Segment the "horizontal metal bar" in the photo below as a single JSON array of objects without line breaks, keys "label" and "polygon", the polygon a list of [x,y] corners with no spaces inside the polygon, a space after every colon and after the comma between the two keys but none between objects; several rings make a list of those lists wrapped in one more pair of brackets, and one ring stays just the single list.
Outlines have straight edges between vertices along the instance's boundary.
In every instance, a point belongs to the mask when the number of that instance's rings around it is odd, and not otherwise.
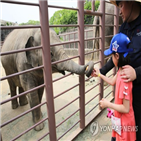
[{"label": "horizontal metal bar", "polygon": [[62,135],[56,140],[59,140],[66,134],[75,126],[80,122],[80,120],[77,122],[70,128]]},{"label": "horizontal metal bar", "polygon": [[[88,27],[101,27],[101,25],[96,25],[86,24],[83,26]],[[92,28],[92,30],[93,30],[93,29]]]},{"label": "horizontal metal bar", "polygon": [[108,57],[103,58],[106,60],[110,58],[112,56],[108,56]]},{"label": "horizontal metal bar", "polygon": [[106,47],[104,48],[105,50],[109,48],[111,46]]},{"label": "horizontal metal bar", "polygon": [[94,40],[99,39],[103,39],[100,37],[94,37],[90,38],[84,39],[84,41]]},{"label": "horizontal metal bar", "polygon": [[98,83],[91,88],[84,93],[86,94],[93,89],[99,85],[101,84],[99,83]]},{"label": "horizontal metal bar", "polygon": [[87,105],[89,103],[98,96],[101,94],[99,93],[96,95],[86,103],[84,104]]},{"label": "horizontal metal bar", "polygon": [[29,71],[34,71],[35,70],[44,68],[43,64],[42,66],[37,67],[23,71],[9,75],[4,77],[0,78],[0,81],[2,81],[9,78],[20,75],[26,73],[31,72]]},{"label": "horizontal metal bar", "polygon": [[73,24],[68,24],[66,25],[49,25],[50,28],[59,27],[79,27],[79,25]]},{"label": "horizontal metal bar", "polygon": [[56,8],[63,9],[76,10],[78,11],[78,8],[65,7],[60,6],[48,5],[49,8]]},{"label": "horizontal metal bar", "polygon": [[113,27],[117,25],[106,24],[105,27]]},{"label": "horizontal metal bar", "polygon": [[17,136],[13,139],[10,141],[14,141],[23,135],[31,130],[35,127],[48,119],[49,118],[46,118],[44,119],[30,127],[30,128],[26,130]]},{"label": "horizontal metal bar", "polygon": [[77,32],[79,31],[76,31],[72,32],[62,33],[57,36],[59,36],[70,35],[79,33]]},{"label": "horizontal metal bar", "polygon": [[101,12],[94,12],[90,10],[84,10],[84,14],[88,15],[97,16],[102,16],[104,14]]},{"label": "horizontal metal bar", "polygon": [[0,54],[1,56],[6,55],[17,53],[28,51],[38,49],[42,49],[42,46],[35,46],[37,47],[32,47],[24,49],[16,50],[9,51],[1,53]]},{"label": "horizontal metal bar", "polygon": [[79,96],[76,98],[75,99],[64,106],[54,113],[56,114],[60,111],[68,106],[81,97]]},{"label": "horizontal metal bar", "polygon": [[57,128],[67,120],[71,117],[76,113],[81,110],[79,109],[77,110],[72,114],[60,123],[55,127]]},{"label": "horizontal metal bar", "polygon": [[101,49],[96,49],[96,50],[85,53],[85,55],[86,55],[97,52],[101,51]]},{"label": "horizontal metal bar", "polygon": [[113,91],[112,91],[108,93],[104,98],[108,97],[112,92],[115,92]]},{"label": "horizontal metal bar", "polygon": [[108,84],[103,90],[105,90],[112,85]]},{"label": "horizontal metal bar", "polygon": [[40,85],[29,90],[19,94],[8,99],[1,102],[0,105],[1,105],[10,101],[14,99],[24,95],[31,92],[43,87],[45,87],[45,84],[41,84],[43,85]]},{"label": "horizontal metal bar", "polygon": [[77,40],[69,41],[59,43],[51,44],[50,47],[57,46],[57,45],[61,45],[73,43],[79,42],[78,38]]},{"label": "horizontal metal bar", "polygon": [[6,29],[21,29],[34,28],[41,28],[41,26],[39,25],[25,25],[23,26],[0,26],[1,30]]},{"label": "horizontal metal bar", "polygon": [[57,61],[51,63],[52,65],[63,62],[69,60],[80,57],[79,55],[65,59]]},{"label": "horizontal metal bar", "polygon": [[86,114],[84,115],[86,116],[99,105],[99,103],[97,104]]},{"label": "horizontal metal bar", "polygon": [[6,3],[17,4],[26,5],[35,6],[39,6],[39,4],[38,3],[34,3],[24,2],[15,1],[9,0],[1,0],[1,2]]},{"label": "horizontal metal bar", "polygon": [[72,73],[68,73],[68,74],[58,78],[52,81],[53,83],[57,81],[67,77],[68,76],[72,75]]},{"label": "horizontal metal bar", "polygon": [[106,15],[117,16],[115,14],[107,13],[104,14]]},{"label": "horizontal metal bar", "polygon": [[46,102],[39,104],[36,106],[26,111],[21,114],[6,122],[1,125],[0,124],[0,128],[1,128],[8,124],[21,117],[32,111],[37,108],[42,106],[43,105],[48,103]]},{"label": "horizontal metal bar", "polygon": [[49,132],[47,133],[37,140],[38,141],[42,140],[43,139],[48,135],[51,133]]},{"label": "horizontal metal bar", "polygon": [[70,88],[66,90],[54,97],[54,99],[62,95],[67,92],[80,85],[81,84],[77,84],[75,85]]},{"label": "horizontal metal bar", "polygon": [[109,36],[105,36],[105,38],[109,38],[114,36],[112,35],[107,35]]}]

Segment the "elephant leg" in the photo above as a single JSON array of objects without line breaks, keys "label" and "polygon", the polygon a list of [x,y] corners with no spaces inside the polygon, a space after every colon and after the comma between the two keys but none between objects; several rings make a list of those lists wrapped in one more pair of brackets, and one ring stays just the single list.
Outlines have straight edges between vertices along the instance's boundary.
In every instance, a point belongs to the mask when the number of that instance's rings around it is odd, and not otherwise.
[{"label": "elephant leg", "polygon": [[[30,73],[28,73],[26,74],[20,75],[20,80],[22,87],[24,90],[25,91],[32,89],[39,85],[38,81],[36,77]],[[40,104],[40,98],[39,100],[38,90],[35,90],[27,94],[29,103],[31,108],[32,108]],[[32,111],[32,116],[34,124],[35,124],[41,121],[42,120],[41,107],[39,107],[33,110]],[[33,128],[37,131],[42,130],[44,127],[44,123],[42,123],[40,124]]]},{"label": "elephant leg", "polygon": [[[16,87],[14,83],[11,79],[8,79],[9,87],[10,87],[11,97],[15,96],[16,95],[17,95],[16,91]],[[12,100],[12,109],[16,109],[18,107],[18,103],[17,98],[16,98]]]},{"label": "elephant leg", "polygon": [[[28,102],[26,95],[22,95],[24,96],[20,96],[19,99],[20,106],[23,106],[29,103]],[[19,94],[24,92],[23,88],[21,87],[19,87]]]},{"label": "elephant leg", "polygon": [[42,99],[44,88],[41,88],[38,90],[38,93],[40,104]]},{"label": "elephant leg", "polygon": [[[43,87],[39,89],[38,88],[38,93],[40,104],[42,99],[44,88]],[[45,82],[44,81],[45,80],[40,81],[39,85],[41,85]]]},{"label": "elephant leg", "polygon": [[[38,105],[39,103],[40,105],[40,102],[38,94],[38,90],[35,91],[28,94],[28,95],[30,103],[30,107],[32,108]],[[36,109],[32,111],[33,121],[35,124],[42,120],[42,118],[41,107],[40,107],[36,108]],[[37,125],[34,129],[38,131],[43,129],[44,127],[44,123],[40,123],[42,124]]]}]

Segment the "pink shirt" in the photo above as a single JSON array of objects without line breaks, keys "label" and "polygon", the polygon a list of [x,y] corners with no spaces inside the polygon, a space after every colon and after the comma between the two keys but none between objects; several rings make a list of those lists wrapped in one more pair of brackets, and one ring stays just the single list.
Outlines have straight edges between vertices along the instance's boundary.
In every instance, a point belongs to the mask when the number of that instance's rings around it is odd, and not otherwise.
[{"label": "pink shirt", "polygon": [[130,102],[130,108],[129,113],[122,113],[115,111],[114,112],[114,116],[120,118],[121,118],[121,124],[122,128],[121,132],[121,136],[119,135],[113,130],[112,135],[112,137],[116,137],[116,141],[135,141],[136,139],[136,131],[135,122],[134,113],[132,105],[132,82],[128,82],[128,83],[123,82],[123,79],[121,79],[120,72],[119,70],[117,73],[116,87],[115,96],[115,104],[121,104],[123,103],[123,99],[129,100]]}]

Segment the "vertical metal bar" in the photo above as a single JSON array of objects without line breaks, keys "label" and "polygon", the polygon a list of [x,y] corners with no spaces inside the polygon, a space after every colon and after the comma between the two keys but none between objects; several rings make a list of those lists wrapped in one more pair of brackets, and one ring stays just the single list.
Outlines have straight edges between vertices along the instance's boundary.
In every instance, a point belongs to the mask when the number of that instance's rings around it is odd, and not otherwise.
[{"label": "vertical metal bar", "polygon": [[119,10],[115,5],[114,10],[114,15],[115,13],[114,20],[114,26],[115,24],[114,29],[114,34],[117,34],[118,33],[119,23]]},{"label": "vertical metal bar", "polygon": [[[114,31],[113,29],[114,33],[113,32],[114,35],[118,33],[119,23],[119,7],[118,9],[115,5],[114,10],[114,16],[115,14],[114,19],[114,24],[115,26],[113,27]],[[115,96],[115,85],[113,88],[113,96]],[[116,69],[115,67],[113,71],[114,73],[115,75],[116,73]]]},{"label": "vertical metal bar", "polygon": [[[75,39],[75,32],[73,35],[74,41]],[[74,50],[75,48],[75,42],[74,44]]]},{"label": "vertical metal bar", "polygon": [[1,128],[0,130],[0,141],[2,141]]},{"label": "vertical metal bar", "polygon": [[[69,42],[70,41],[70,34],[68,34],[69,38]],[[69,43],[69,48],[71,48],[70,44],[71,45],[70,43]]]},{"label": "vertical metal bar", "polygon": [[[100,8],[102,13],[103,13],[101,17],[100,18],[100,26],[101,24],[100,33],[100,37],[102,37],[100,41],[100,47],[101,51],[100,54],[101,66],[105,65],[104,64],[104,55],[105,41],[105,1],[101,0],[103,1],[100,1]],[[103,97],[103,81],[104,80],[100,79],[100,99],[99,97],[100,101]]]},{"label": "vertical metal bar", "polygon": [[44,70],[44,74],[45,88],[46,94],[47,106],[48,118],[49,118],[48,122],[49,126],[50,138],[51,141],[55,141],[57,140],[56,135],[56,130],[54,108],[53,92],[52,79],[52,72],[51,63],[50,46],[49,26],[48,17],[48,5],[47,1],[43,1],[39,0],[40,17],[41,29],[41,42],[43,46],[43,58]]},{"label": "vertical metal bar", "polygon": [[92,2],[92,10],[94,13],[95,9],[95,0],[92,0],[91,4]]},{"label": "vertical metal bar", "polygon": [[[84,65],[85,61],[84,63],[84,1],[77,0],[79,1],[77,1],[78,7],[78,26],[79,24],[78,33],[78,40],[79,38],[78,48],[80,57],[79,60],[80,65]],[[79,86],[80,100],[80,128],[84,129],[85,127],[85,90],[84,79],[84,75],[80,75],[79,78],[80,88]]]},{"label": "vertical metal bar", "polygon": [[[85,47],[87,50],[88,46],[88,41],[86,41],[86,47]],[[86,35],[86,40],[87,38],[88,34],[87,36],[87,31],[85,31]]]}]

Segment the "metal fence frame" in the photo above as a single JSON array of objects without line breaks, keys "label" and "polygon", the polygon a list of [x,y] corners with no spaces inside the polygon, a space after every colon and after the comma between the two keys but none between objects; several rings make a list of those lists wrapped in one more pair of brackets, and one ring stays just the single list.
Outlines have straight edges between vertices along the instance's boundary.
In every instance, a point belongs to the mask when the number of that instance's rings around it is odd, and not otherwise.
[{"label": "metal fence frame", "polygon": [[[36,26],[1,26],[1,29],[11,29],[32,28],[40,28],[42,37],[41,40],[42,44],[41,46],[30,48],[32,49],[17,50],[10,52],[1,53],[0,55],[6,55],[14,53],[17,53],[29,50],[38,49],[42,49],[43,55],[43,65],[35,68],[33,69],[27,70],[14,74],[0,78],[0,82],[11,77],[32,71],[34,70],[43,68],[44,70],[44,84],[22,93],[19,95],[13,97],[1,102],[0,105],[4,104],[12,100],[13,99],[26,94],[30,92],[38,89],[42,87],[45,87],[46,99],[46,101],[34,107],[20,115],[0,125],[1,128],[6,125],[18,118],[28,113],[36,108],[40,107],[45,104],[46,104],[47,107],[48,117],[44,119],[35,125],[34,125],[13,139],[11,140],[16,140],[24,134],[25,134],[32,129],[38,124],[47,120],[48,120],[49,132],[47,133],[39,139],[37,140],[40,140],[49,135],[49,139],[52,141],[60,140],[60,139],[76,125],[80,122],[80,130],[73,136],[71,136],[71,140],[72,139],[80,133],[94,118],[87,122],[86,122],[85,118],[94,108],[98,106],[98,104],[93,107],[88,113],[85,113],[85,106],[96,97],[99,96],[99,100],[104,97],[103,96],[103,92],[106,88],[104,90],[103,86],[103,82],[102,80],[96,85],[92,87],[92,88],[85,92],[85,82],[84,75],[80,75],[79,78],[79,84],[75,85],[69,89],[72,89],[77,86],[79,86],[79,97],[78,97],[68,104],[60,109],[60,110],[56,111],[56,113],[58,112],[76,100],[79,99],[80,107],[80,108],[76,110],[73,114],[63,121],[58,125],[56,125],[55,120],[54,99],[66,92],[67,91],[63,92],[62,93],[55,97],[53,97],[53,85],[52,87],[53,82],[58,81],[58,80],[68,76],[72,74],[71,73],[58,79],[53,81],[52,78],[52,74],[51,65],[54,64],[65,61],[67,60],[63,60],[55,62],[51,62],[50,49],[50,47],[52,47],[60,44],[50,44],[49,27],[62,27],[67,26],[78,27],[78,40],[64,42],[61,44],[78,43],[78,45],[79,55],[70,58],[68,59],[79,58],[79,62],[80,66],[85,64],[84,56],[91,53],[98,51],[100,54],[100,60],[95,63],[100,63],[102,67],[104,63],[103,51],[104,53],[105,29],[105,1],[100,1],[101,11],[102,12],[94,12],[94,1],[92,1],[93,5],[93,9],[92,11],[84,10],[84,1],[80,1],[78,0],[78,8],[69,8],[57,6],[48,5],[48,1],[41,1],[39,0],[39,4],[14,1],[11,1],[3,0],[0,2],[15,4],[20,4],[33,6],[37,6],[39,7],[40,15],[40,24],[42,25]],[[94,40],[95,38],[88,39],[84,39],[84,27],[87,26],[98,26],[96,25],[84,25],[84,14],[100,16],[100,37],[97,38],[100,39],[100,49],[87,53],[84,52],[85,47],[84,46],[84,41],[90,40]],[[48,7],[53,8],[58,8],[76,10],[78,11],[78,25],[55,25],[49,26],[48,15]],[[57,139],[56,132],[56,128],[59,126],[73,115],[80,110],[80,120],[76,123],[61,136]],[[92,90],[93,89],[98,86],[100,86],[99,89],[99,93],[89,101],[85,104],[85,94]],[[118,29],[118,10],[116,7],[114,18],[115,16],[114,34],[117,33]],[[108,95],[114,92],[114,88],[113,91],[108,94]],[[97,115],[102,111],[100,109],[100,111]]]}]

